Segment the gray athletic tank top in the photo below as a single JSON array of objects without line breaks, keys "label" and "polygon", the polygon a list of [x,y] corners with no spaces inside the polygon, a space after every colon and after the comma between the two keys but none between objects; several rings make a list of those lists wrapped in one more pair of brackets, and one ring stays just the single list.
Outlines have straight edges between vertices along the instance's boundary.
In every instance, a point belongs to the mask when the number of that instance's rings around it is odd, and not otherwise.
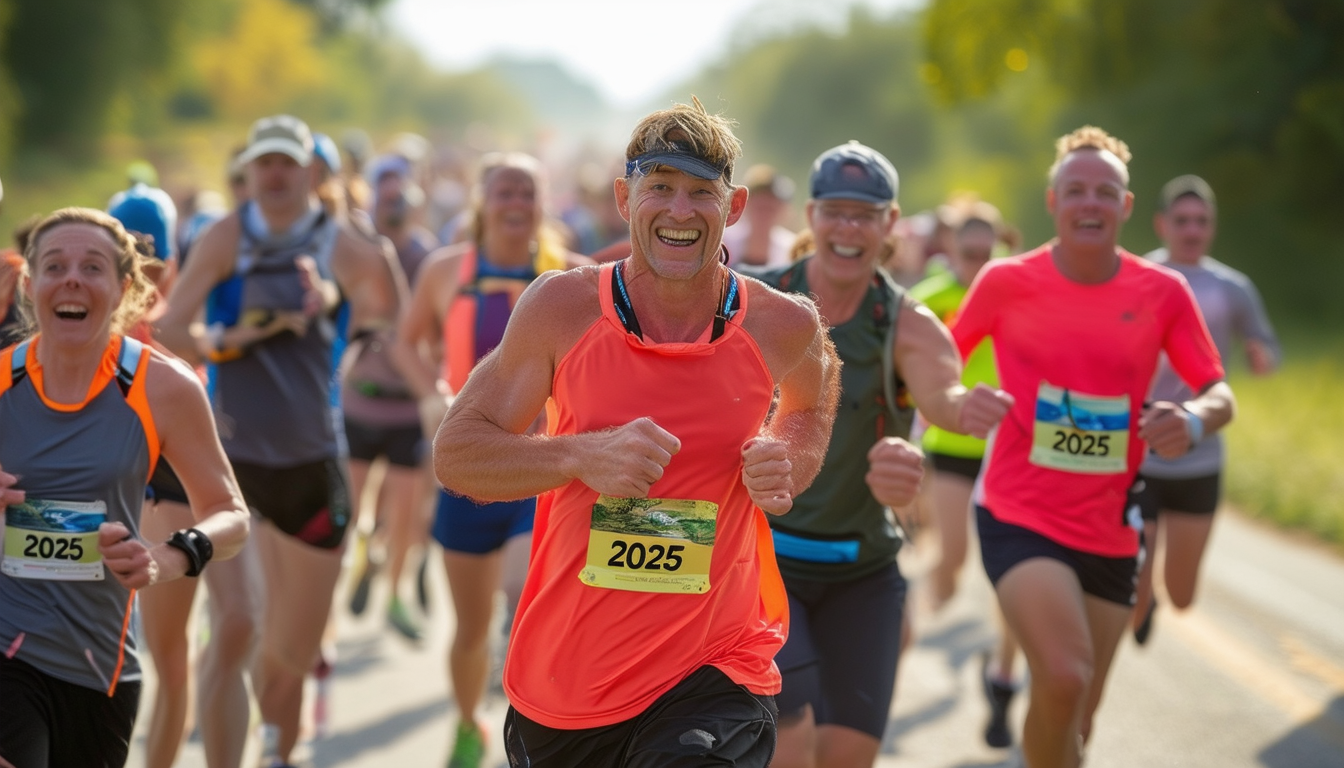
[{"label": "gray athletic tank top", "polygon": [[[325,315],[312,319],[303,335],[285,331],[255,344],[239,358],[217,364],[213,384],[212,399],[222,445],[231,460],[277,468],[291,467],[336,457],[341,427],[330,402],[335,322]],[[263,324],[277,311],[301,310],[304,293],[295,262],[301,254],[313,257],[323,278],[332,278],[331,259],[338,232],[337,224],[318,209],[301,218],[289,231],[272,235],[255,204],[246,204],[239,212],[241,230],[235,274],[220,285],[232,282],[237,324]]]},{"label": "gray athletic tank top", "polygon": [[[150,354],[138,341],[124,337],[118,359],[118,375],[84,404],[72,411],[54,410],[43,401],[23,363],[36,353],[27,341],[15,348],[10,370],[15,382],[0,397],[0,464],[7,473],[19,475],[26,502],[6,508],[5,556],[0,562],[0,650],[55,678],[105,692],[114,680],[131,681],[141,679],[133,634],[126,631],[131,593],[103,568],[97,554],[96,526],[102,513],[108,522],[121,522],[136,537],[145,487],[152,467],[145,423],[127,399],[143,395],[144,377],[139,362]],[[15,577],[15,572],[31,575],[100,576],[99,580],[62,580]],[[96,533],[89,538],[70,534],[90,528]]]}]

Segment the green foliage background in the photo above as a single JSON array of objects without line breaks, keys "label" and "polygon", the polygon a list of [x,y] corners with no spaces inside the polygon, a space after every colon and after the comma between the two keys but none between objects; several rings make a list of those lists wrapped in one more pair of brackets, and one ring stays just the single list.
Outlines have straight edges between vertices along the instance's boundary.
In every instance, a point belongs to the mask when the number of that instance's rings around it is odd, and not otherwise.
[{"label": "green foliage background", "polygon": [[[902,174],[901,203],[907,213],[934,207],[956,190],[974,190],[1020,227],[1028,247],[1052,236],[1042,197],[1056,137],[1087,122],[1102,126],[1130,144],[1136,209],[1121,242],[1140,254],[1157,245],[1150,223],[1160,185],[1178,173],[1199,173],[1219,194],[1218,256],[1255,279],[1276,322],[1294,338],[1285,371],[1269,381],[1236,380],[1244,392],[1241,418],[1231,437],[1236,465],[1227,485],[1233,499],[1344,542],[1341,475],[1326,459],[1344,453],[1338,398],[1344,316],[1344,0],[932,0],[922,9],[886,15],[858,8],[838,25],[781,24],[769,3],[741,23],[735,46],[715,62],[694,71],[669,97],[683,102],[692,93],[738,122],[749,162],[771,162],[802,183],[812,158],[829,147],[856,138],[888,154]],[[379,136],[412,129],[440,141],[534,147],[560,132],[621,137],[634,120],[604,106],[589,85],[557,79],[555,66],[504,62],[469,72],[441,73],[386,31],[378,13],[389,0],[0,0],[0,174],[8,190],[0,230],[6,232],[28,214],[70,204],[99,205],[124,184],[125,162],[143,156],[179,179],[219,187],[226,150],[240,141],[252,119],[278,110],[292,111],[331,134],[355,125]]]}]

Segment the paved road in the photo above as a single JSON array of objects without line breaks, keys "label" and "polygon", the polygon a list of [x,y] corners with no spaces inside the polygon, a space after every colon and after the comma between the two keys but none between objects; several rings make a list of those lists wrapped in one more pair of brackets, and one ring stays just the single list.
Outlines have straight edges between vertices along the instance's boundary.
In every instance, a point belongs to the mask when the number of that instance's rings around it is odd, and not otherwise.
[{"label": "paved road", "polygon": [[[1344,560],[1229,514],[1223,514],[1214,532],[1200,604],[1185,616],[1160,611],[1150,645],[1140,648],[1126,640],[1120,651],[1087,760],[1088,768],[1178,767],[1183,768],[1344,768]],[[342,617],[337,668],[332,691],[332,734],[312,746],[312,766],[442,765],[446,757],[452,708],[443,673],[448,620],[441,606],[426,643],[414,648],[382,627],[376,594],[371,612],[358,620]],[[917,617],[918,640],[902,662],[896,702],[879,764],[885,768],[1007,768],[1021,764],[1015,750],[990,750],[978,738],[987,709],[979,689],[980,652],[991,643],[990,594],[979,566],[968,568],[963,591],[941,615]],[[179,765],[204,766],[198,744],[190,743]],[[910,552],[902,565],[916,578],[923,568],[920,552]],[[501,722],[505,703],[496,694],[486,714],[496,726]],[[505,766],[496,728],[487,766]],[[1018,701],[1013,713],[1020,726],[1024,702]],[[143,765],[137,746],[130,765]],[[440,579],[435,595],[447,595]]]}]

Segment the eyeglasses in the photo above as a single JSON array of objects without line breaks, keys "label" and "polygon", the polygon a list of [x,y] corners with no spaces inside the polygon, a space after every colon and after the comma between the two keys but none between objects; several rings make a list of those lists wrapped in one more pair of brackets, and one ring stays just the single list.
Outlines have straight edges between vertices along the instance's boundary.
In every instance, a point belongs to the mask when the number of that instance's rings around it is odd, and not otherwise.
[{"label": "eyeglasses", "polygon": [[824,222],[834,225],[840,225],[848,223],[857,227],[875,227],[884,221],[888,208],[843,209],[820,206],[816,209],[818,217]]}]

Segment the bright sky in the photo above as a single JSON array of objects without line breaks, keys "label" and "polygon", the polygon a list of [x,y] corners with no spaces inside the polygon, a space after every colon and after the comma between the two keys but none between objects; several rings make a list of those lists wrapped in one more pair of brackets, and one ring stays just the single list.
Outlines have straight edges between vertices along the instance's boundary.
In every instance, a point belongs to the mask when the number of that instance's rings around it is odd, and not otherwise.
[{"label": "bright sky", "polygon": [[389,11],[394,29],[414,43],[435,65],[450,70],[472,69],[500,52],[523,58],[555,58],[575,75],[594,84],[618,108],[639,106],[725,53],[732,32],[749,13],[766,24],[785,24],[796,18],[829,20],[844,19],[850,6],[860,3],[882,12],[920,4],[917,0],[676,0],[672,2],[638,0],[395,0]]}]

